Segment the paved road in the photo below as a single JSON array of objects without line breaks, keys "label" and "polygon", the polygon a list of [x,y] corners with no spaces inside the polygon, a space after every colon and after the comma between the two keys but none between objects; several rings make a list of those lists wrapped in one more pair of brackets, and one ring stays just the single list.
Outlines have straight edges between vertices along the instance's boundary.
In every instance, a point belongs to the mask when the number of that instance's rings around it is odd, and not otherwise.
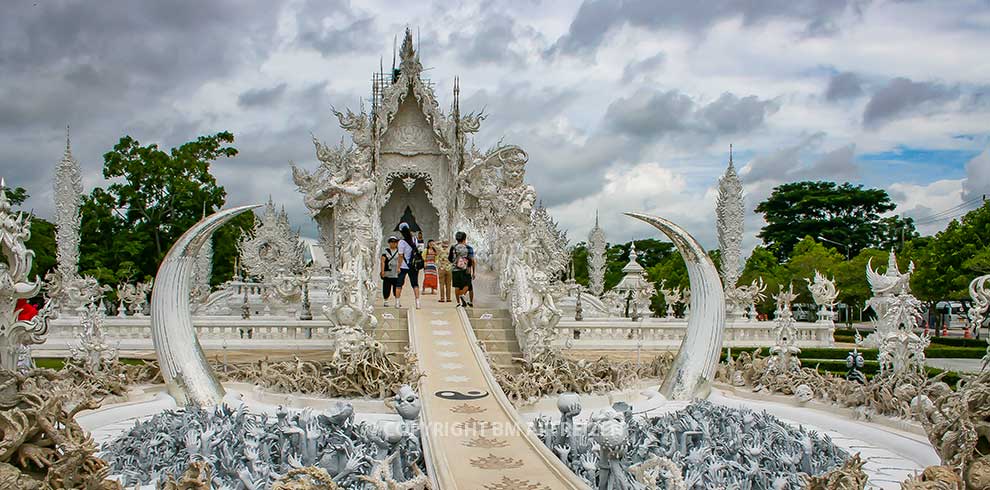
[{"label": "paved road", "polygon": [[941,369],[974,374],[979,373],[982,367],[982,359],[967,359],[945,358],[937,358],[935,359],[925,359],[926,366],[935,367]]}]

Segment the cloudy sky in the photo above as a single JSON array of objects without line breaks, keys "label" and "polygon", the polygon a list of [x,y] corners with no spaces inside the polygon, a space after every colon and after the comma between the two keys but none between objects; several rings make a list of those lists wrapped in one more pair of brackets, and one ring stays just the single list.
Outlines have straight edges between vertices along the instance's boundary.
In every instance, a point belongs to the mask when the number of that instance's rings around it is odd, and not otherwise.
[{"label": "cloudy sky", "polygon": [[[71,125],[73,151],[83,166],[85,190],[102,184],[102,156],[124,134],[168,147],[225,129],[234,132],[240,156],[215,163],[213,170],[234,204],[262,201],[272,194],[307,236],[316,233],[290,180],[288,160],[312,168],[316,163],[309,134],[333,143],[342,137],[329,106],[356,108],[370,93],[370,78],[382,59],[390,66],[393,41],[409,25],[418,35],[421,56],[443,107],[449,107],[453,76],[461,76],[462,109],[489,113],[475,142],[484,149],[502,138],[529,151],[528,179],[574,241],[584,240],[597,208],[611,242],[654,235],[647,227],[619,214],[623,211],[645,211],[677,220],[709,247],[714,246],[714,189],[732,142],[750,210],[778,183],[803,179],[826,179],[886,188],[898,204],[897,213],[915,217],[929,234],[970,208],[990,186],[990,1],[789,0],[680,2],[671,0],[545,0],[400,2],[315,0],[287,2],[184,1],[162,2],[11,1],[0,18],[0,169],[9,185],[26,187],[32,196],[27,205],[43,217],[52,214],[51,170],[63,152],[65,124]],[[761,217],[749,216],[747,248],[755,244]]]}]

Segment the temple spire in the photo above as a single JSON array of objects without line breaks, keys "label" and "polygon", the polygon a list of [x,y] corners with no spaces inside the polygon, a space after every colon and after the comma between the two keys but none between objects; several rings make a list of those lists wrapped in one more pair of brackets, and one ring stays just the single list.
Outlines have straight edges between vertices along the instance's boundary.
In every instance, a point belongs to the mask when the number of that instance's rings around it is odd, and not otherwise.
[{"label": "temple spire", "polygon": [[[79,279],[78,269],[81,217],[80,210],[82,191],[81,171],[78,161],[72,156],[70,133],[70,128],[67,124],[65,139],[66,143],[63,157],[55,166],[53,189],[55,210],[54,215],[55,226],[57,273],[63,288],[72,288]],[[69,297],[59,298],[65,308],[72,308],[79,305],[69,303]]]},{"label": "temple spire", "polygon": [[730,142],[729,149],[729,161],[728,165],[731,169],[733,166],[733,146]]},{"label": "temple spire", "polygon": [[411,31],[407,26],[405,32],[405,36],[400,51],[400,57],[401,61],[400,64],[404,64],[408,61],[414,59],[416,54]]}]

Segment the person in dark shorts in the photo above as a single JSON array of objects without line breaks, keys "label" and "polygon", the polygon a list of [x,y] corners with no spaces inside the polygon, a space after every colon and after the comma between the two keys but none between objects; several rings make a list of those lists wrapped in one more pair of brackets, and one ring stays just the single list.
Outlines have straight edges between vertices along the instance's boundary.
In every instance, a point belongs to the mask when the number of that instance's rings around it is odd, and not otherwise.
[{"label": "person in dark shorts", "polygon": [[466,233],[459,231],[455,235],[456,243],[448,250],[448,258],[452,266],[452,284],[455,290],[455,296],[457,297],[459,306],[465,307],[473,305],[469,298],[468,293],[472,287],[472,280],[474,273],[474,251],[472,247],[466,243]]},{"label": "person in dark shorts", "polygon": [[[381,262],[380,273],[383,283],[383,287],[382,291],[383,297],[383,307],[388,306],[388,300],[391,294],[395,290],[397,280],[399,276],[400,256],[398,249],[398,238],[394,236],[388,237],[388,246],[383,252],[381,256]],[[396,306],[397,308],[399,299],[396,295]]]},{"label": "person in dark shorts", "polygon": [[398,248],[400,256],[400,267],[395,289],[396,307],[401,307],[400,299],[402,291],[406,278],[409,277],[409,282],[413,289],[417,310],[421,307],[420,300],[419,275],[419,269],[415,266],[416,258],[421,258],[419,250],[419,243],[413,235],[408,224],[404,222],[399,225],[400,232],[403,238],[399,241]]}]

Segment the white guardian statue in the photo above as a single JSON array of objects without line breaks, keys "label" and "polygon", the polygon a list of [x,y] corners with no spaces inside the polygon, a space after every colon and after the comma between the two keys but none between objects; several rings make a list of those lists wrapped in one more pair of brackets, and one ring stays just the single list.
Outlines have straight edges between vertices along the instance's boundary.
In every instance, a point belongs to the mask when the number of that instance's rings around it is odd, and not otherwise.
[{"label": "white guardian statue", "polygon": [[43,343],[48,330],[48,319],[53,313],[49,308],[54,303],[48,302],[35,317],[29,320],[17,320],[20,310],[16,304],[19,299],[32,298],[41,291],[42,285],[40,278],[29,279],[28,274],[33,264],[34,252],[28,249],[24,243],[30,238],[30,218],[20,212],[14,213],[4,190],[5,183],[0,178],[0,247],[5,261],[0,263],[0,369],[13,370],[30,365],[30,355],[27,349],[30,345]]}]

